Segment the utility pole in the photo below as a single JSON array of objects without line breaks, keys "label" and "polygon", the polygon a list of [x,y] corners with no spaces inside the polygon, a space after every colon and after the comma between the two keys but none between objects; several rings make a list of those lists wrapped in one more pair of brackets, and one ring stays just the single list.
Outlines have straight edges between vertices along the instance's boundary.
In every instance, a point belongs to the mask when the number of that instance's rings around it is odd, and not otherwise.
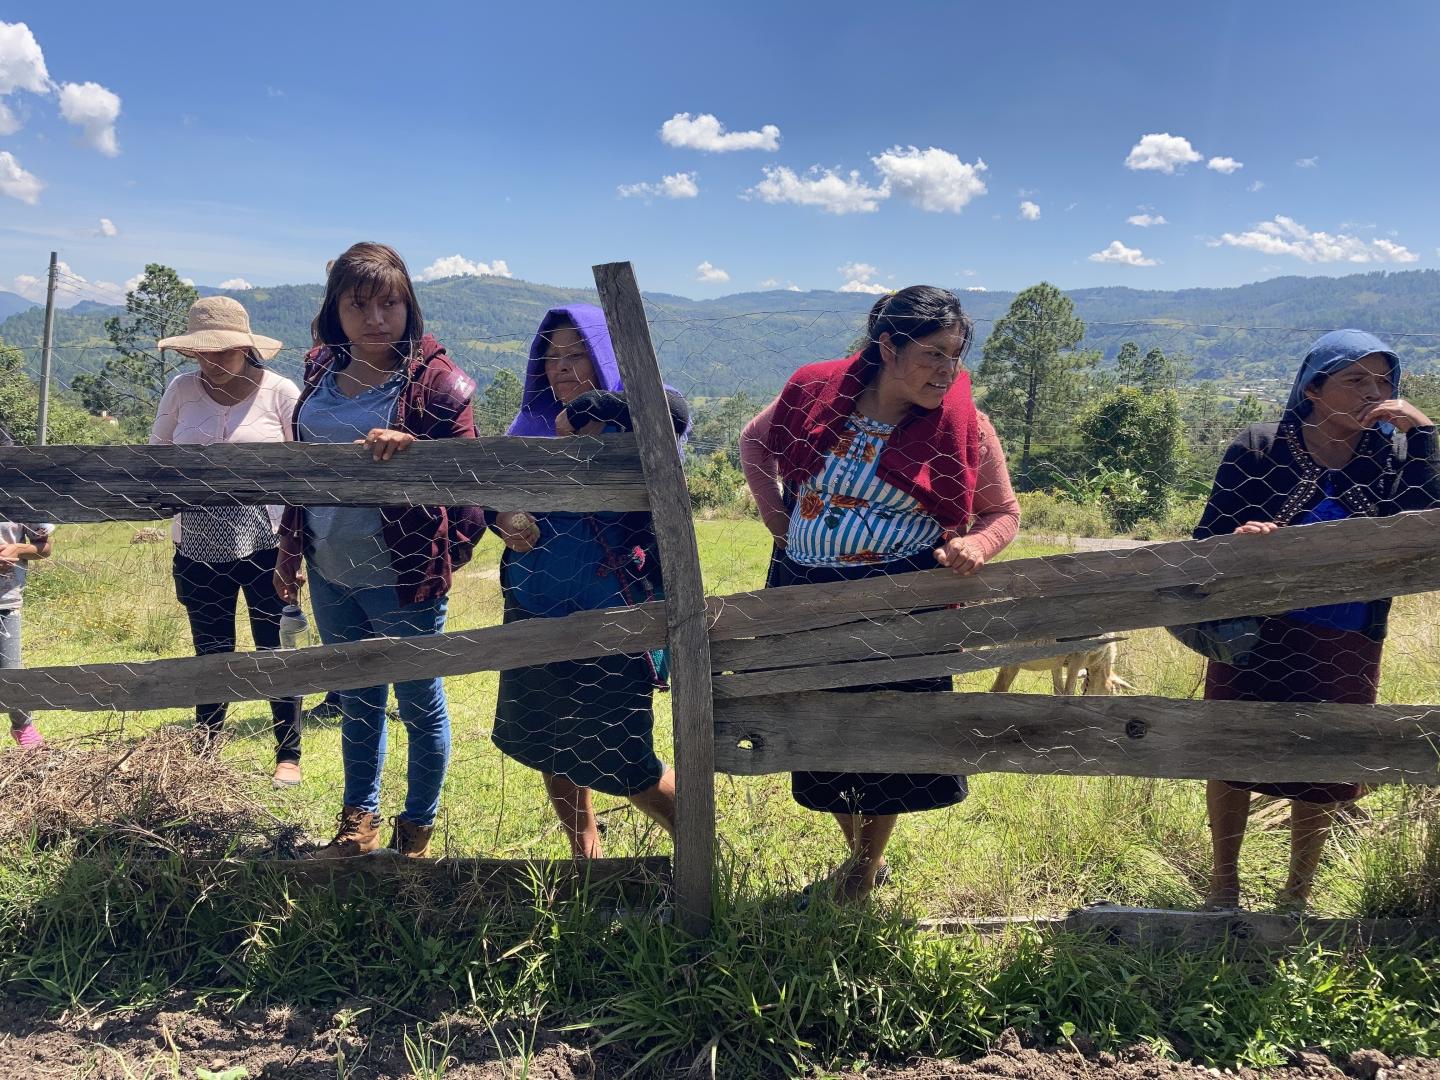
[{"label": "utility pole", "polygon": [[50,254],[40,376],[37,424],[37,445],[44,446],[47,441],[47,426],[53,341],[53,335],[58,266],[58,254],[52,250]]}]

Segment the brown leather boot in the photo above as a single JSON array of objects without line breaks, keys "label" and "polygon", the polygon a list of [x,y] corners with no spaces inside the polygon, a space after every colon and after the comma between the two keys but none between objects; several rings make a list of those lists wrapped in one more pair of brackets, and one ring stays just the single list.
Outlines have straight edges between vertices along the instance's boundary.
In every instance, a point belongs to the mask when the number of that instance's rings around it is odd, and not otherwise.
[{"label": "brown leather boot", "polygon": [[383,821],[379,814],[373,814],[359,807],[346,806],[337,818],[338,826],[337,834],[331,842],[309,853],[306,857],[314,859],[329,859],[355,857],[376,851],[379,847],[379,829]]},{"label": "brown leather boot", "polygon": [[418,859],[428,857],[430,841],[434,828],[433,824],[429,826],[416,825],[401,817],[395,817],[393,821],[394,829],[389,847],[405,857]]}]

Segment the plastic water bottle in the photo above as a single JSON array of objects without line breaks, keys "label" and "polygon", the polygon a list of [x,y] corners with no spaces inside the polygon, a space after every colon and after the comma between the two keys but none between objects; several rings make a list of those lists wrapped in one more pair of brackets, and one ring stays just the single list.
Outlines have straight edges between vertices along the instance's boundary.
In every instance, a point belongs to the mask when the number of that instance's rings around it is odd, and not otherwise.
[{"label": "plastic water bottle", "polygon": [[300,637],[306,634],[309,628],[308,621],[302,609],[298,605],[290,604],[283,607],[280,615],[279,634],[281,647],[289,649],[297,647]]}]

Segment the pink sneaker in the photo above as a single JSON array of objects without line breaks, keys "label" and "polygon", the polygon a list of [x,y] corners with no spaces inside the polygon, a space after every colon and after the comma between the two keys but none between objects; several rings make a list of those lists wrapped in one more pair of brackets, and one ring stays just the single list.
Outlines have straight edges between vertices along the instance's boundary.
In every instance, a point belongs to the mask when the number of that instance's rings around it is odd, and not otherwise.
[{"label": "pink sneaker", "polygon": [[11,728],[11,736],[20,748],[26,750],[33,750],[40,749],[44,744],[44,739],[35,724],[31,723],[19,728]]}]

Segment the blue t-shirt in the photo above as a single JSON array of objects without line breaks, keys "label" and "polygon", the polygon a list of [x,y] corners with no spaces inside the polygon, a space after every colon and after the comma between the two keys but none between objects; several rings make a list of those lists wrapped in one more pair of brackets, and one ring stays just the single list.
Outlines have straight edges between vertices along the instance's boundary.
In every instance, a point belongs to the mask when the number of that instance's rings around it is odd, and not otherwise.
[{"label": "blue t-shirt", "polygon": [[[1290,612],[1288,617],[1298,621],[1340,630],[1360,631],[1366,628],[1370,622],[1369,602],[1349,602],[1337,604],[1322,605]],[[1326,496],[1310,510],[1299,516],[1292,524],[1306,524],[1344,520],[1352,516],[1352,510],[1333,497],[1334,482],[1328,473],[1321,481],[1321,486]]]},{"label": "blue t-shirt", "polygon": [[[306,508],[306,552],[315,572],[330,582],[351,588],[393,587],[396,581],[379,507],[322,506]],[[334,370],[327,371],[313,393],[303,402],[296,421],[302,441],[321,443],[350,443],[363,438],[371,429],[391,427],[397,401],[406,381],[404,371],[397,371],[389,380],[352,398],[343,394],[338,387]]]}]

